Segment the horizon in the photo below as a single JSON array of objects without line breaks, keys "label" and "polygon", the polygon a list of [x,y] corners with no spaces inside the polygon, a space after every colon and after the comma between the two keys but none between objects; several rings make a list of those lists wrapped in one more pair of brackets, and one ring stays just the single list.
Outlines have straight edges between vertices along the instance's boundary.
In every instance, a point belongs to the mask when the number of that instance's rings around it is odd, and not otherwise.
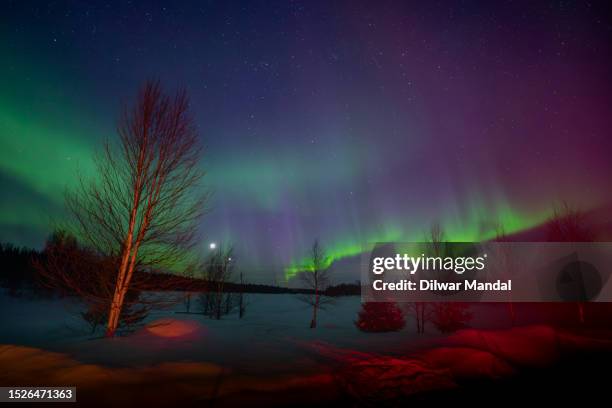
[{"label": "horizon", "polygon": [[256,282],[275,282],[304,266],[310,244],[318,238],[335,262],[358,255],[364,243],[419,240],[432,223],[440,223],[449,240],[477,240],[489,238],[500,224],[510,235],[536,227],[549,217],[556,203],[566,201],[588,212],[612,201],[608,178],[612,171],[609,108],[609,27],[599,18],[596,8],[583,5],[528,5],[528,13],[517,13],[517,6],[505,3],[480,5],[477,15],[458,5],[394,5],[394,10],[343,3],[274,3],[222,4],[124,5],[118,2],[103,6],[59,2],[44,6],[12,2],[2,17],[0,48],[5,58],[0,77],[0,185],[3,191],[0,240],[39,248],[51,231],[51,221],[64,218],[62,189],[74,187],[77,173],[92,174],[92,156],[105,136],[113,138],[121,107],[132,102],[143,81],[154,76],[170,89],[186,87],[205,152],[202,161],[204,187],[215,193],[200,227],[203,254],[211,243],[233,243],[242,266]]}]

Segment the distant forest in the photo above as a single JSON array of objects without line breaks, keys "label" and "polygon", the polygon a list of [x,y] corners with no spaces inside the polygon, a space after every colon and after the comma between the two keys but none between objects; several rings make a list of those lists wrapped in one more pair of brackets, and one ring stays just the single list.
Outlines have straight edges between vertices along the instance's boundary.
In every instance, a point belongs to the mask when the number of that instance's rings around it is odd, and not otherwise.
[{"label": "distant forest", "polygon": [[[52,288],[48,288],[43,282],[36,266],[46,262],[45,250],[40,251],[30,248],[17,246],[10,243],[0,243],[0,287],[7,290],[9,294],[17,296],[27,294],[52,295],[57,291]],[[136,273],[138,282],[146,279],[148,291],[166,291],[205,292],[210,289],[208,281],[203,278],[182,276],[169,273],[138,270]],[[309,289],[290,288],[272,285],[245,283],[226,282],[224,291],[239,293],[288,294],[309,294],[313,291]],[[327,287],[323,294],[331,297],[346,296],[355,296],[360,295],[360,283],[356,282],[350,284],[344,283]]]}]

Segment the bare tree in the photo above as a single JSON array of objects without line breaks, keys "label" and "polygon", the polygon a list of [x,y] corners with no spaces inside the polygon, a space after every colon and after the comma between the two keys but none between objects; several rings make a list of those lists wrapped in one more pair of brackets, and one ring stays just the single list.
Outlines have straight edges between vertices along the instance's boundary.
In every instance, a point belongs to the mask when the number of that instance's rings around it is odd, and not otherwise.
[{"label": "bare tree", "polygon": [[184,296],[183,302],[185,306],[185,313],[191,313],[192,297],[192,288],[194,285],[195,274],[196,268],[194,265],[189,265],[184,272],[184,276],[189,279],[189,284],[186,288],[186,292]]},{"label": "bare tree", "polygon": [[418,335],[425,333],[425,323],[430,319],[431,313],[431,308],[429,303],[425,302],[413,302],[411,303],[407,303],[405,307],[405,311],[407,315],[413,314],[415,318],[415,321]]},{"label": "bare tree", "polygon": [[[500,271],[507,275],[511,275],[516,266],[513,258],[510,254],[508,249],[504,247],[499,247],[495,257],[499,265]],[[497,242],[508,242],[509,240],[504,227],[501,223],[498,223],[495,229],[496,233],[494,241]],[[508,296],[510,300],[506,303],[508,307],[508,311],[510,316],[511,326],[514,326],[516,322],[516,312],[514,304],[511,298],[513,293],[509,292]]]},{"label": "bare tree", "polygon": [[[581,211],[574,208],[565,201],[559,206],[555,207],[547,225],[547,239],[551,242],[591,242],[595,240],[596,236],[593,230],[587,224],[585,214]],[[576,302],[579,321],[582,325],[585,321],[585,304],[581,302]]]},{"label": "bare tree", "polygon": [[434,256],[440,256],[442,252],[445,241],[445,236],[444,231],[439,223],[435,221],[431,226],[426,240],[430,245]]},{"label": "bare tree", "polygon": [[[435,256],[441,256],[445,248],[445,237],[444,230],[438,222],[434,222],[425,236],[424,240],[428,245],[427,251],[432,253]],[[417,333],[421,334],[425,333],[425,326],[427,321],[431,318],[435,305],[433,306],[427,302],[414,302],[407,305],[407,312],[415,315]]]},{"label": "bare tree", "polygon": [[243,271],[240,271],[239,277],[240,287],[238,297],[238,303],[239,317],[241,320],[244,316],[246,312],[246,305],[244,291],[244,287],[245,283],[244,279],[244,275]]},{"label": "bare tree", "polygon": [[116,275],[106,326],[106,336],[113,336],[118,326],[123,305],[136,267],[168,267],[184,260],[193,244],[198,218],[202,215],[206,195],[194,192],[203,174],[198,165],[201,152],[194,123],[188,111],[189,103],[186,93],[182,90],[172,97],[163,92],[158,82],[148,82],[142,89],[133,108],[125,110],[118,123],[118,143],[113,143],[107,140],[102,151],[96,158],[97,179],[86,181],[82,179],[77,189],[67,194],[66,201],[75,222],[78,236],[98,252],[117,259]]},{"label": "bare tree", "polygon": [[321,294],[328,287],[330,280],[330,272],[328,266],[328,259],[318,240],[315,240],[311,250],[309,264],[299,275],[300,280],[311,293],[305,294],[299,297],[299,299],[311,306],[313,311],[310,328],[316,328],[317,324],[317,316],[319,309],[324,309],[327,304],[331,303],[331,299]]},{"label": "bare tree", "polygon": [[553,211],[553,215],[549,218],[547,228],[547,235],[548,241],[555,242],[591,242],[595,240],[595,232],[587,225],[585,213],[573,207],[565,201],[560,205],[555,207]]},{"label": "bare tree", "polygon": [[224,247],[220,245],[202,264],[203,277],[206,283],[206,292],[200,296],[200,301],[203,307],[204,314],[212,317],[218,320],[224,315],[230,313],[234,306],[234,301],[232,293],[226,293],[226,285],[232,278],[234,265],[236,261],[233,256],[233,246]]}]

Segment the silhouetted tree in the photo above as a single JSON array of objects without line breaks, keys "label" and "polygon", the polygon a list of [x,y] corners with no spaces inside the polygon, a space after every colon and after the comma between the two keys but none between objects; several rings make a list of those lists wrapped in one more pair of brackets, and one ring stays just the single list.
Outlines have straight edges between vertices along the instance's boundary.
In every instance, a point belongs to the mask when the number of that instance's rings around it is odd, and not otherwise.
[{"label": "silhouetted tree", "polygon": [[443,229],[439,223],[436,222],[431,225],[427,238],[426,236],[426,242],[429,242],[430,250],[434,256],[440,256],[444,250],[445,242],[445,234]]},{"label": "silhouetted tree", "polygon": [[550,242],[593,242],[595,239],[595,234],[592,228],[587,225],[585,214],[581,211],[570,206],[567,202],[563,202],[560,206],[555,207],[553,211],[553,215],[549,218],[547,226],[547,240]]},{"label": "silhouetted tree", "polygon": [[[514,259],[511,255],[509,249],[500,246],[498,248],[498,252],[495,256],[500,267],[503,272],[507,274],[511,274],[514,267]],[[496,227],[496,231],[495,242],[508,242],[508,238],[505,231],[503,225],[499,224]],[[508,309],[512,326],[514,326],[516,322],[516,313],[514,303],[511,299],[510,301],[506,302]],[[509,291],[508,295],[510,298],[513,294]]]},{"label": "silhouetted tree", "polygon": [[185,313],[191,313],[192,297],[192,288],[194,285],[194,280],[196,272],[197,266],[193,264],[188,266],[185,270],[184,275],[188,280],[189,284],[185,289],[185,293],[183,302],[185,306]]},{"label": "silhouetted tree", "polygon": [[300,295],[299,299],[312,307],[312,315],[310,328],[316,328],[319,309],[324,309],[326,305],[331,303],[331,298],[323,295],[323,293],[328,286],[330,280],[329,261],[325,254],[324,250],[317,239],[311,249],[309,262],[303,271],[298,274],[299,278],[304,285],[312,293]]},{"label": "silhouetted tree", "polygon": [[118,122],[118,143],[105,142],[103,151],[96,158],[96,179],[89,181],[82,180],[77,188],[67,194],[66,199],[78,236],[97,252],[117,260],[116,271],[106,327],[106,336],[113,336],[118,326],[122,308],[137,268],[168,267],[184,260],[193,244],[198,219],[203,212],[205,196],[193,193],[202,176],[198,163],[201,153],[193,120],[188,111],[189,102],[184,90],[172,97],[165,95],[158,82],[148,82],[142,89],[133,108],[125,111]]},{"label": "silhouetted tree", "polygon": [[235,304],[235,297],[233,293],[226,292],[226,283],[231,281],[236,260],[233,258],[233,246],[224,247],[220,246],[207,257],[202,266],[203,278],[206,283],[206,292],[200,295],[200,302],[203,308],[204,314],[219,320],[222,316],[231,312]]},{"label": "silhouetted tree", "polygon": [[238,296],[238,303],[239,317],[241,320],[244,316],[246,312],[246,304],[244,292],[244,284],[245,284],[243,271],[240,271],[239,278],[240,276],[240,290]]},{"label": "silhouetted tree", "polygon": [[40,254],[35,250],[23,247],[18,247],[8,243],[0,243],[0,261],[2,266],[0,269],[0,287],[6,288],[9,294],[14,296],[21,295],[25,290],[37,289],[34,278],[36,274],[33,266],[32,261],[39,258]]},{"label": "silhouetted tree", "polygon": [[[439,223],[435,222],[431,226],[424,239],[428,246],[427,250],[434,256],[442,256],[445,249],[445,235],[443,229]],[[425,326],[431,314],[431,304],[427,302],[414,302],[407,305],[407,310],[409,314],[413,314],[415,318],[417,333],[421,334],[425,333]]]},{"label": "silhouetted tree", "polygon": [[431,303],[427,302],[413,302],[405,304],[406,315],[410,315],[414,316],[416,325],[417,333],[421,334],[425,333],[426,324],[430,317],[431,313]]},{"label": "silhouetted tree", "polygon": [[[560,206],[554,208],[553,213],[548,222],[547,227],[547,240],[550,242],[592,242],[595,238],[595,234],[592,229],[586,223],[585,214],[581,211],[570,206],[567,202],[563,202]],[[577,301],[578,318],[581,324],[585,322],[584,309],[584,304]]]}]

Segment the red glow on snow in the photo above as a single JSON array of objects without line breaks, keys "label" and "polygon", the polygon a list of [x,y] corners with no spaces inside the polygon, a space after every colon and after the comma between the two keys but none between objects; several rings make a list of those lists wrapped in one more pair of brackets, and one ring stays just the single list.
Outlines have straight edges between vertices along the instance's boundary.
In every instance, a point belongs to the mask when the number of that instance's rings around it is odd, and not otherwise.
[{"label": "red glow on snow", "polygon": [[146,330],[153,335],[160,337],[169,338],[182,337],[193,333],[201,329],[201,325],[194,321],[185,321],[166,318],[157,320],[147,325]]}]

